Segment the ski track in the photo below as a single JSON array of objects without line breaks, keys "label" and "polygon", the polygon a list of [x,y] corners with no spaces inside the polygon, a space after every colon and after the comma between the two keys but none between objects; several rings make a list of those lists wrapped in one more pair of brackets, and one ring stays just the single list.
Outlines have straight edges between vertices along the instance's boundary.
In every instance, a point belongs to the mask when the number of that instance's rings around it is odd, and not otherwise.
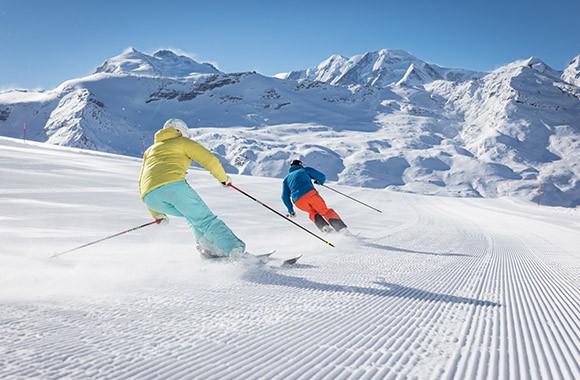
[{"label": "ski track", "polygon": [[[577,253],[558,243],[562,228],[545,223],[546,234],[541,236],[524,227],[545,222],[501,213],[493,209],[478,208],[479,215],[471,217],[468,211],[478,207],[474,202],[450,199],[433,200],[401,194],[393,194],[389,212],[398,218],[368,220],[377,227],[374,236],[340,240],[336,251],[306,255],[292,268],[257,267],[232,264],[226,273],[234,274],[230,280],[208,284],[195,278],[164,281],[124,292],[87,299],[51,299],[32,302],[3,303],[0,312],[0,378],[7,379],[309,379],[580,379],[578,261],[566,268],[553,256],[570,257]],[[222,273],[225,265],[201,263],[203,273]]]}]

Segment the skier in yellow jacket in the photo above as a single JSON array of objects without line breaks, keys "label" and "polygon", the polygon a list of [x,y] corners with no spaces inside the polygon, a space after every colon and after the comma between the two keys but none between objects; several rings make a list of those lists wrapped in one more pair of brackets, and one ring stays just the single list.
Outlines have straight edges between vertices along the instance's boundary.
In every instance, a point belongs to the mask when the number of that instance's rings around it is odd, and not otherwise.
[{"label": "skier in yellow jacket", "polygon": [[210,152],[201,145],[188,138],[189,134],[187,124],[179,119],[169,119],[155,135],[154,144],[145,151],[139,180],[140,195],[154,218],[161,221],[167,221],[167,215],[183,217],[187,220],[196,240],[196,247],[201,254],[209,258],[229,256],[244,253],[246,244],[236,236],[221,219],[214,215],[201,198],[188,184],[185,180],[186,172],[193,160],[210,172],[223,186],[227,186],[232,181],[226,174],[219,160]]}]

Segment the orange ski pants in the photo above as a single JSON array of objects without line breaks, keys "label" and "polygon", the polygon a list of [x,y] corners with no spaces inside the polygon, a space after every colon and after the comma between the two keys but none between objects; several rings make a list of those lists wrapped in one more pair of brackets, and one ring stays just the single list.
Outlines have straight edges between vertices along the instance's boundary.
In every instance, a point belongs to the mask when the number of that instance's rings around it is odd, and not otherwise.
[{"label": "orange ski pants", "polygon": [[316,190],[311,190],[299,199],[294,203],[296,207],[303,211],[307,212],[311,221],[315,223],[315,215],[319,214],[327,221],[330,219],[340,219],[340,217],[332,208],[328,208],[325,202]]}]

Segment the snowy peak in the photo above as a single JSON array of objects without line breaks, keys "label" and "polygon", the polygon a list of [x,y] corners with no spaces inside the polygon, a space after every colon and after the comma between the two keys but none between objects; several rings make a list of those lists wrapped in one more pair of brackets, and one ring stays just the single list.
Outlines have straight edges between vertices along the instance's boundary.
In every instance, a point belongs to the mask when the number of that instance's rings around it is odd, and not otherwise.
[{"label": "snowy peak", "polygon": [[383,49],[376,52],[371,52],[347,58],[339,55],[334,55],[325,60],[315,68],[305,70],[290,72],[285,76],[287,79],[317,81],[329,83],[335,85],[344,85],[346,86],[363,84],[368,85],[374,85],[381,84],[385,86],[396,82],[403,77],[410,65],[418,60],[410,54],[402,50],[392,49]]},{"label": "snowy peak", "polygon": [[316,81],[332,83],[334,78],[342,75],[343,68],[347,63],[349,59],[339,55],[333,55],[325,60],[316,67],[314,68],[309,68],[304,70],[292,71],[288,73],[284,73],[276,74],[275,77],[282,79],[286,79],[298,81],[308,80],[309,81]]},{"label": "snowy peak", "polygon": [[566,68],[563,73],[561,79],[564,81],[574,85],[580,87],[580,55],[575,57]]},{"label": "snowy peak", "polygon": [[539,72],[544,72],[548,66],[542,61],[538,58],[534,57],[530,57],[529,59],[523,61],[523,64],[530,68],[531,68]]},{"label": "snowy peak", "polygon": [[533,57],[525,60],[520,60],[501,66],[490,73],[486,76],[488,81],[492,78],[497,81],[519,81],[528,82],[527,84],[534,87],[537,80],[545,80],[549,78],[550,80],[559,81],[560,79],[561,72],[556,71],[539,59]]},{"label": "snowy peak", "polygon": [[348,58],[338,55],[332,56],[314,68],[277,75],[277,77],[287,79],[327,82],[333,85],[354,86],[366,85],[379,87],[383,88],[394,84],[419,85],[431,82],[435,80],[444,79],[459,81],[482,77],[482,73],[459,69],[449,69],[427,63],[418,59],[406,51],[398,49],[383,49],[378,51],[358,55]]},{"label": "snowy peak", "polygon": [[348,59],[340,55],[334,55],[329,58],[321,63],[317,67],[313,72],[316,76],[316,80],[324,82],[330,82],[336,77],[342,75],[343,68],[344,68],[348,61]]},{"label": "snowy peak", "polygon": [[107,73],[119,75],[127,75],[157,77],[187,77],[193,74],[212,74],[221,73],[214,66],[205,63],[201,64],[186,56],[177,54],[170,50],[161,50],[157,52],[152,56],[138,51],[133,48],[129,48],[119,55],[105,61],[103,65],[97,68],[96,73]]},{"label": "snowy peak", "polygon": [[345,66],[342,75],[334,80],[333,84],[349,85],[362,83],[364,84],[385,86],[394,83],[404,76],[410,66],[414,63],[423,63],[405,51],[384,49],[377,52],[367,53],[355,56],[350,59]]},{"label": "snowy peak", "polygon": [[529,73],[534,72],[550,76],[556,77],[556,78],[560,76],[560,74],[538,58],[532,57],[524,60],[519,60],[503,66],[495,70],[495,72],[510,72],[515,76],[519,75],[523,73]]},{"label": "snowy peak", "polygon": [[405,74],[401,80],[397,82],[397,86],[408,85],[419,85],[443,78],[441,74],[428,64],[424,63],[417,62],[411,64],[408,68]]}]

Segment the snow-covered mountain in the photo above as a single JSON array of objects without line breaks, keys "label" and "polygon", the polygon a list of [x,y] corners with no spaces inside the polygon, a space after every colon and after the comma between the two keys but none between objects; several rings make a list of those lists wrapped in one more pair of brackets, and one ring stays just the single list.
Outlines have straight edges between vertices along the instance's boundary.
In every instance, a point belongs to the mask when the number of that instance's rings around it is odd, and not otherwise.
[{"label": "snow-covered mountain", "polygon": [[427,63],[416,58],[412,55],[405,51],[396,49],[384,49],[379,51],[366,53],[348,58],[338,55],[334,55],[320,64],[315,68],[278,74],[274,76],[283,79],[318,81],[336,85],[355,86],[367,85],[383,87],[394,84],[410,84],[425,83],[441,79],[457,81],[462,81],[482,76],[483,73],[460,69],[450,69]]},{"label": "snow-covered mountain", "polygon": [[136,75],[163,77],[187,77],[193,74],[219,74],[222,73],[212,65],[207,63],[199,63],[188,57],[182,55],[178,55],[171,51],[167,50],[162,50],[157,52],[152,56],[139,52],[133,48],[129,48],[120,55],[107,60],[103,65],[97,68],[96,73],[108,73],[120,75]]},{"label": "snow-covered mountain", "polygon": [[50,91],[13,90],[0,92],[0,135],[20,138],[26,122],[26,138],[55,144],[137,156],[151,143],[153,134],[168,117],[178,117],[187,121],[195,138],[216,153],[230,173],[275,177],[285,176],[290,158],[300,158],[326,172],[330,180],[341,184],[431,194],[490,197],[510,195],[536,201],[540,184],[543,204],[574,206],[580,205],[580,115],[579,56],[562,72],[554,70],[536,58],[514,62],[487,73],[447,68],[425,62],[402,50],[381,50],[348,58],[334,55],[314,68],[268,77],[254,72],[223,73],[211,66],[165,50],[150,55],[129,48],[120,55],[109,59],[90,76],[71,80]]},{"label": "snow-covered mountain", "polygon": [[576,86],[580,86],[580,55],[572,60],[568,66],[564,71],[561,78],[565,81]]}]

